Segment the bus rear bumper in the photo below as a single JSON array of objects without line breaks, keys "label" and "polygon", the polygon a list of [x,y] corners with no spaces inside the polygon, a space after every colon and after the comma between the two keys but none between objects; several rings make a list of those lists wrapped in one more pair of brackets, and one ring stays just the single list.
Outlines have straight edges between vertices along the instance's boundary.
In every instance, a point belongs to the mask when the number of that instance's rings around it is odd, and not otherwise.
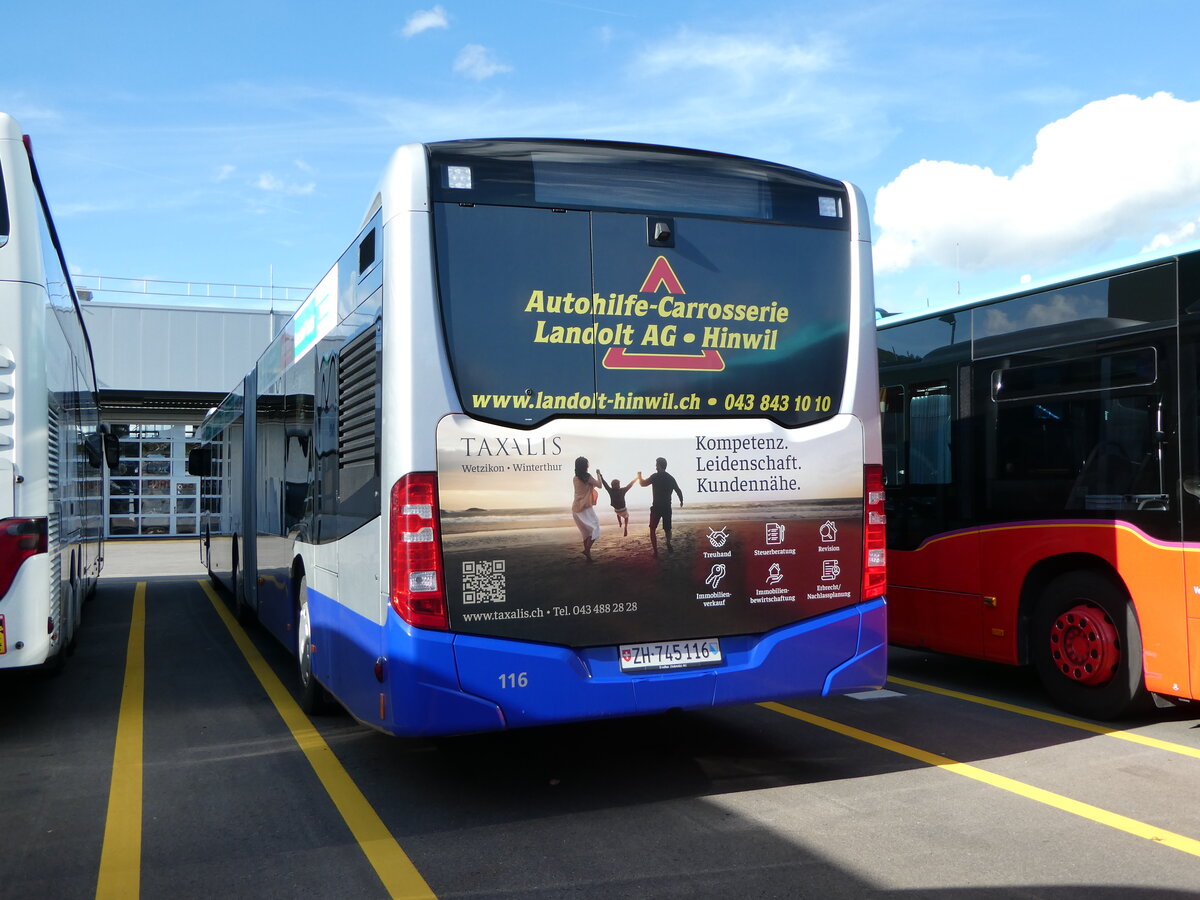
[{"label": "bus rear bumper", "polygon": [[617,646],[576,649],[464,635],[454,636],[454,654],[462,692],[498,709],[505,727],[522,727],[574,720],[656,713],[678,708],[693,709],[787,697],[833,694],[881,687],[886,677],[886,614],[884,601],[878,600],[840,610],[761,635],[721,637],[724,660],[719,666],[635,673],[620,672]]}]

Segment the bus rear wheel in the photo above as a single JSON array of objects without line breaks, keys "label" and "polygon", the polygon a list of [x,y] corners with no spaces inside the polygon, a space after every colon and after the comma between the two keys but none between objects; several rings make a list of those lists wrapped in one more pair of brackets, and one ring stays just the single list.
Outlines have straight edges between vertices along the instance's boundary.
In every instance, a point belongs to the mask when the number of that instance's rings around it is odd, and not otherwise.
[{"label": "bus rear wheel", "polygon": [[298,593],[297,634],[298,669],[300,685],[299,706],[308,715],[322,715],[332,712],[335,706],[333,699],[315,677],[312,664],[312,632],[307,589],[306,578],[302,577],[299,582]]},{"label": "bus rear wheel", "polygon": [[245,579],[250,576],[246,573],[241,573],[241,580],[239,580],[239,571],[240,557],[236,535],[233,539],[232,560],[232,569],[231,582],[233,586],[233,597],[235,618],[244,626],[248,625],[257,617],[244,598],[247,587]]},{"label": "bus rear wheel", "polygon": [[1036,670],[1048,694],[1061,707],[1076,714],[1097,719],[1114,719],[1133,712],[1147,704],[1149,697],[1143,684],[1140,627],[1126,591],[1099,572],[1075,571],[1056,577],[1044,590],[1033,619],[1030,649]]}]

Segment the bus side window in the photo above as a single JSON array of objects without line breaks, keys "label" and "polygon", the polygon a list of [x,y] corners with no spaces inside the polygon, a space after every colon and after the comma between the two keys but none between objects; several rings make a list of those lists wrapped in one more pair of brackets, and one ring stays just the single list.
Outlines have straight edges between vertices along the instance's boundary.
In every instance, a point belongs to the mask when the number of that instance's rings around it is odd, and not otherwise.
[{"label": "bus side window", "polygon": [[904,451],[905,432],[904,423],[905,389],[900,386],[888,386],[881,390],[881,422],[885,483],[886,487],[893,490],[905,483]]},{"label": "bus side window", "polygon": [[909,404],[909,447],[907,477],[909,484],[944,485],[951,483],[950,442],[951,416],[951,398],[948,384],[942,383],[914,386]]}]

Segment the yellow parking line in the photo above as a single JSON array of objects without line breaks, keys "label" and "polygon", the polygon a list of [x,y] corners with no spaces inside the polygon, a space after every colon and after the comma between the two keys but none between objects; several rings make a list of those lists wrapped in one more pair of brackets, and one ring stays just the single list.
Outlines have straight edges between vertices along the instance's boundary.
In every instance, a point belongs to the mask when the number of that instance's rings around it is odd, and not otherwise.
[{"label": "yellow parking line", "polygon": [[1187,746],[1056,714],[1045,712],[979,696],[892,676],[887,680],[895,684],[1014,713],[1025,716],[1174,753],[1200,759],[1200,749]]},{"label": "yellow parking line", "polygon": [[203,589],[304,754],[391,897],[396,898],[437,898],[320,734],[309,720],[207,581],[199,581]]},{"label": "yellow parking line", "polygon": [[963,763],[867,732],[851,726],[818,716],[775,702],[758,704],[765,708],[801,721],[909,758],[989,785],[1080,817],[1196,856],[1200,856],[1200,841],[1158,828],[1124,816]]},{"label": "yellow parking line", "polygon": [[139,582],[135,589],[128,642],[124,683],[120,705],[109,798],[96,893],[96,898],[137,898],[140,888],[142,816],[143,760],[145,606],[146,582]]}]

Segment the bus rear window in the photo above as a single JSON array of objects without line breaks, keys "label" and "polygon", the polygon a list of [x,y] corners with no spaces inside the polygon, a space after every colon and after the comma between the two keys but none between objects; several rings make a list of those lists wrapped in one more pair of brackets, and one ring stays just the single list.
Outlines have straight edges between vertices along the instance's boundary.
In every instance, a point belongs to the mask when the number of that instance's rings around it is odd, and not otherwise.
[{"label": "bus rear window", "polygon": [[[434,209],[439,293],[450,359],[463,411],[483,420],[532,427],[553,417],[764,417],[790,427],[827,418],[839,409],[846,370],[850,297],[850,243],[844,231],[696,217],[440,203]],[[674,247],[652,247],[647,235],[667,220]]]},{"label": "bus rear window", "polygon": [[430,145],[431,193],[436,201],[459,203],[713,216],[849,231],[848,193],[843,183],[788,167],[737,157],[716,156],[685,150],[599,142],[542,142],[498,140],[450,142]]},{"label": "bus rear window", "polygon": [[665,162],[652,162],[639,167],[617,167],[598,161],[556,160],[549,154],[532,154],[534,199],[539,204],[577,208],[615,207],[651,211],[667,209],[679,213],[694,213],[764,220],[772,218],[773,205],[770,185],[762,174],[740,173],[735,177],[714,177],[712,173]]}]

